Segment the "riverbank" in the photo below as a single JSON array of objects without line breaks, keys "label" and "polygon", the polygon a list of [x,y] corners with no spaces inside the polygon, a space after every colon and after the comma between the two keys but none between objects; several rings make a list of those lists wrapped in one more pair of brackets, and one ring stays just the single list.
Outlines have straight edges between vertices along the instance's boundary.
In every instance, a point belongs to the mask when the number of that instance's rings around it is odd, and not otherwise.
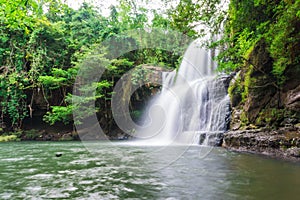
[{"label": "riverbank", "polygon": [[52,132],[48,132],[45,130],[39,130],[31,129],[33,130],[20,131],[7,133],[0,135],[0,142],[9,142],[28,141],[79,141],[80,139],[77,133],[75,132],[58,132],[56,133]]},{"label": "riverbank", "polygon": [[[77,131],[72,129],[72,126],[67,126],[60,124],[55,124],[57,125],[49,126],[39,126],[32,126],[35,128],[30,129],[27,126],[25,130],[20,130],[12,132],[0,132],[0,142],[9,142],[30,141],[50,141],[48,142],[55,141],[81,141],[80,137],[84,137],[84,135],[80,136],[78,132]],[[124,133],[119,129],[115,129],[111,131],[109,135],[107,135],[105,139],[114,140],[125,140],[130,139],[130,136]],[[97,137],[96,135],[94,139],[98,138]],[[98,139],[101,140],[100,136]]]},{"label": "riverbank", "polygon": [[[276,158],[293,161],[300,161],[300,127],[286,127],[275,130],[270,130],[266,128],[258,129],[243,130],[231,131],[226,132],[223,137],[222,147],[226,149],[241,152],[246,152],[265,155]],[[33,129],[24,131],[18,135],[1,136],[0,142],[15,141],[80,141],[79,135],[74,131],[61,131],[55,132],[47,130],[37,130]],[[121,134],[113,134],[116,136],[108,137],[112,140],[129,139],[125,136],[121,137]]]},{"label": "riverbank", "polygon": [[268,130],[267,128],[261,129],[242,130],[234,131],[230,131],[224,134],[223,142],[222,146],[227,149],[241,152],[245,152],[261,154],[269,156],[286,160],[300,161],[300,127],[286,127],[275,130]]}]

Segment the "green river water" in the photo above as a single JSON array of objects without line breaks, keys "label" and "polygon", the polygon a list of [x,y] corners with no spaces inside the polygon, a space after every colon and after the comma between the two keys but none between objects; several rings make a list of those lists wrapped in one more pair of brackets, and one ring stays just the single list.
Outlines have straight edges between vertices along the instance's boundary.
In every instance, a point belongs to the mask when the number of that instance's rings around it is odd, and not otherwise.
[{"label": "green river water", "polygon": [[[169,200],[182,199],[209,199],[213,200],[250,199],[300,199],[300,164],[271,159],[255,155],[235,153],[219,148],[214,148],[207,156],[201,157],[198,153],[205,147],[195,146],[185,148],[184,152],[178,155],[176,159],[169,162],[168,158],[181,147],[169,147],[169,150],[155,156],[149,156],[151,152],[155,151],[160,148],[154,146],[130,145],[126,143],[111,143],[107,142],[97,143],[97,153],[92,152],[80,142],[22,142],[18,143],[0,143],[0,199],[122,199],[165,199]],[[54,156],[58,152],[62,153],[61,157]]]}]

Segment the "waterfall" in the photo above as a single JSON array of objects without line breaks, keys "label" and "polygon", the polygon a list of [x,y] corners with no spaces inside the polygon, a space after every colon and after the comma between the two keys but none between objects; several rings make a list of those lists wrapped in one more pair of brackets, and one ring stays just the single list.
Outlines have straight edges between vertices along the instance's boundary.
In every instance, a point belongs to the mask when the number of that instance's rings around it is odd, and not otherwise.
[{"label": "waterfall", "polygon": [[226,116],[228,112],[229,99],[223,82],[221,78],[214,74],[214,70],[216,69],[216,65],[213,61],[209,52],[199,47],[195,41],[189,47],[185,53],[182,62],[178,71],[166,72],[162,74],[163,83],[161,92],[151,101],[146,110],[144,118],[143,128],[139,130],[137,135],[139,138],[146,139],[145,142],[149,144],[165,145],[170,144],[195,144],[210,145],[214,142],[214,138],[223,133],[226,129]]}]

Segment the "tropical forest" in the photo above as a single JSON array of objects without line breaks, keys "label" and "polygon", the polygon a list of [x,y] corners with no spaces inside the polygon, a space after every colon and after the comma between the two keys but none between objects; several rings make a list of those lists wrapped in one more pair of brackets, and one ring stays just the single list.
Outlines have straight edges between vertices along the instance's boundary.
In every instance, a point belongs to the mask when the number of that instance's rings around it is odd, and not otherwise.
[{"label": "tropical forest", "polygon": [[300,147],[300,0],[93,0],[0,0],[0,199],[229,199],[298,199],[300,182]]}]

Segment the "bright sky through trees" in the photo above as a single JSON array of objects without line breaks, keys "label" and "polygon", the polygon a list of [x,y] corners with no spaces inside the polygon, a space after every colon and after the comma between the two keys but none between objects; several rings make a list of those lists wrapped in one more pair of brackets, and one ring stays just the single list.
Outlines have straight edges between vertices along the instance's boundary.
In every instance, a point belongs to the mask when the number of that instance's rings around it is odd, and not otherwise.
[{"label": "bright sky through trees", "polygon": [[83,2],[92,3],[92,4],[100,7],[103,15],[108,16],[110,12],[110,11],[109,7],[117,4],[117,0],[66,0],[66,3],[71,7],[75,9],[77,9],[81,6]]},{"label": "bright sky through trees", "polygon": [[[66,0],[66,3],[71,7],[75,9],[78,9],[83,2],[91,3],[92,4],[100,8],[102,13],[104,16],[108,16],[110,13],[110,6],[115,5],[116,5],[120,2],[117,0]],[[163,2],[165,1],[159,0],[148,1],[142,0],[137,0],[135,3],[140,6],[158,11],[161,10],[163,11],[172,6],[175,6],[178,2],[178,0],[174,0],[167,3],[167,4]]]}]

